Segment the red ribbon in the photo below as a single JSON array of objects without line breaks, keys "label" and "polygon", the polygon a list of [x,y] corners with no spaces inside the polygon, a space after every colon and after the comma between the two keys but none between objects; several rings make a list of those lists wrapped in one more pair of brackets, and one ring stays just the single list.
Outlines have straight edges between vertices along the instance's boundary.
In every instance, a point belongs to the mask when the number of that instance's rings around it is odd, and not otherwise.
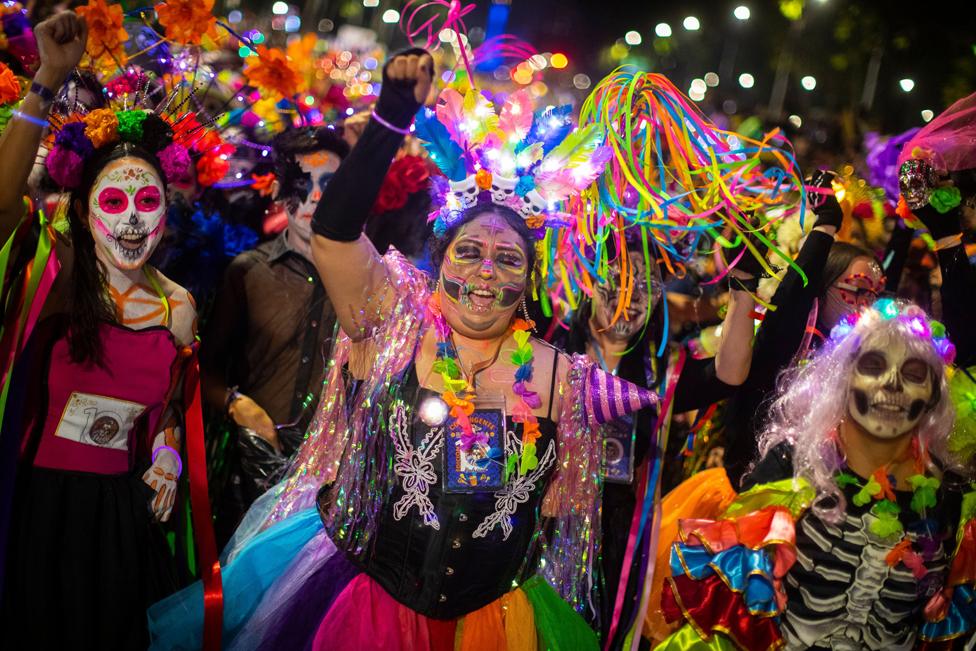
[{"label": "red ribbon", "polygon": [[184,384],[184,395],[187,401],[185,421],[187,435],[186,444],[189,472],[190,496],[193,526],[201,563],[201,571],[204,590],[204,618],[203,651],[219,651],[221,647],[223,604],[223,593],[220,566],[212,523],[208,484],[201,400],[199,382],[199,361],[195,354],[187,366]]}]

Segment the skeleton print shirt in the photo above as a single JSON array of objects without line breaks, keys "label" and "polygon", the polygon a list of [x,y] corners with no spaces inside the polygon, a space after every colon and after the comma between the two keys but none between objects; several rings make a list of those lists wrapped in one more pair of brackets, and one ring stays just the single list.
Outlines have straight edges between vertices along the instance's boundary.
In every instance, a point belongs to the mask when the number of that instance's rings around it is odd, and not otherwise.
[{"label": "skeleton print shirt", "polygon": [[[890,651],[913,648],[925,604],[944,585],[954,548],[955,530],[960,515],[962,484],[948,473],[942,480],[935,507],[927,509],[924,518],[911,509],[912,491],[895,490],[900,512],[898,517],[913,548],[921,554],[924,567],[910,568],[904,562],[889,563],[888,556],[902,540],[902,535],[880,537],[871,530],[871,522],[877,518],[871,511],[872,503],[857,507],[852,500],[859,489],[851,485],[844,489],[847,504],[842,521],[831,523],[809,508],[796,522],[797,559],[783,582],[788,601],[779,628],[789,649],[883,649]],[[792,477],[791,447],[781,445],[770,452],[746,479],[744,488]]]}]

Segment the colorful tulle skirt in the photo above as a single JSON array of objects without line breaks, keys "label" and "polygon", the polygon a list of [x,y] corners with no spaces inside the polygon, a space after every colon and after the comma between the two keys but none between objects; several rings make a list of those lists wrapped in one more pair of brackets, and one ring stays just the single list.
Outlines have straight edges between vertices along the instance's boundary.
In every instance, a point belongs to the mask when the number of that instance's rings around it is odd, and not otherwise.
[{"label": "colorful tulle skirt", "polygon": [[[599,649],[597,638],[590,626],[538,575],[491,603],[458,619],[447,620],[429,619],[397,601],[339,552],[325,533],[316,509],[305,510],[279,523],[250,540],[223,569],[224,603],[224,646],[230,650],[277,649],[327,651],[530,651],[541,649],[568,651]],[[198,583],[150,607],[149,616],[152,649],[192,650],[200,649],[203,617],[203,590]]]}]

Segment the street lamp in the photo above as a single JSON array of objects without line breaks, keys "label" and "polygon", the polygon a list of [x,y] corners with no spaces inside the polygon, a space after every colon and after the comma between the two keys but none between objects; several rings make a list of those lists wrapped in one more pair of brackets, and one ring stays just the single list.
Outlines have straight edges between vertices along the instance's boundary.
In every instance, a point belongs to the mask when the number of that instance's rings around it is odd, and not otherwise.
[{"label": "street lamp", "polygon": [[753,87],[755,81],[753,75],[746,73],[741,73],[738,80],[741,86],[746,89],[749,89]]},{"label": "street lamp", "polygon": [[817,83],[815,77],[807,75],[809,76],[804,76],[801,80],[801,85],[806,91],[811,91],[815,89]]},{"label": "street lamp", "polygon": [[902,90],[907,93],[912,91],[915,86],[914,80],[910,78],[904,78],[899,81],[899,84]]},{"label": "street lamp", "polygon": [[751,13],[749,7],[744,5],[739,5],[733,10],[733,14],[735,18],[741,21],[747,21],[751,17]]},{"label": "street lamp", "polygon": [[664,38],[669,38],[672,34],[672,30],[671,26],[667,23],[658,23],[655,28],[655,34],[659,37]]},{"label": "street lamp", "polygon": [[683,21],[683,26],[686,30],[691,31],[696,31],[700,29],[700,22],[698,18],[694,16],[687,16]]}]

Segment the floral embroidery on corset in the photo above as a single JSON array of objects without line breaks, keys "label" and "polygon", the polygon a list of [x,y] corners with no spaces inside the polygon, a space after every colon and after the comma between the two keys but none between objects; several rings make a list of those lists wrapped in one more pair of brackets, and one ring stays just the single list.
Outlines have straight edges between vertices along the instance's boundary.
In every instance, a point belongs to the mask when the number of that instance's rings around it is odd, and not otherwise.
[{"label": "floral embroidery on corset", "polygon": [[[491,530],[500,525],[503,533],[503,540],[507,540],[513,529],[511,516],[515,513],[519,505],[528,502],[531,493],[535,488],[537,483],[555,461],[556,446],[554,440],[550,440],[546,449],[536,468],[527,474],[511,478],[503,488],[495,493],[496,501],[494,511],[482,521],[472,534],[473,539],[486,537]],[[520,456],[522,441],[511,432],[506,432],[506,454]]]},{"label": "floral embroidery on corset", "polygon": [[441,528],[432,503],[428,496],[429,487],[438,480],[433,461],[437,457],[444,442],[442,427],[435,427],[428,431],[418,449],[414,449],[410,436],[410,429],[406,408],[402,402],[398,402],[393,408],[390,420],[390,434],[394,444],[396,460],[394,466],[394,471],[401,480],[401,484],[405,493],[394,505],[393,513],[394,519],[398,521],[407,515],[411,508],[416,506],[426,524],[436,530]]}]

